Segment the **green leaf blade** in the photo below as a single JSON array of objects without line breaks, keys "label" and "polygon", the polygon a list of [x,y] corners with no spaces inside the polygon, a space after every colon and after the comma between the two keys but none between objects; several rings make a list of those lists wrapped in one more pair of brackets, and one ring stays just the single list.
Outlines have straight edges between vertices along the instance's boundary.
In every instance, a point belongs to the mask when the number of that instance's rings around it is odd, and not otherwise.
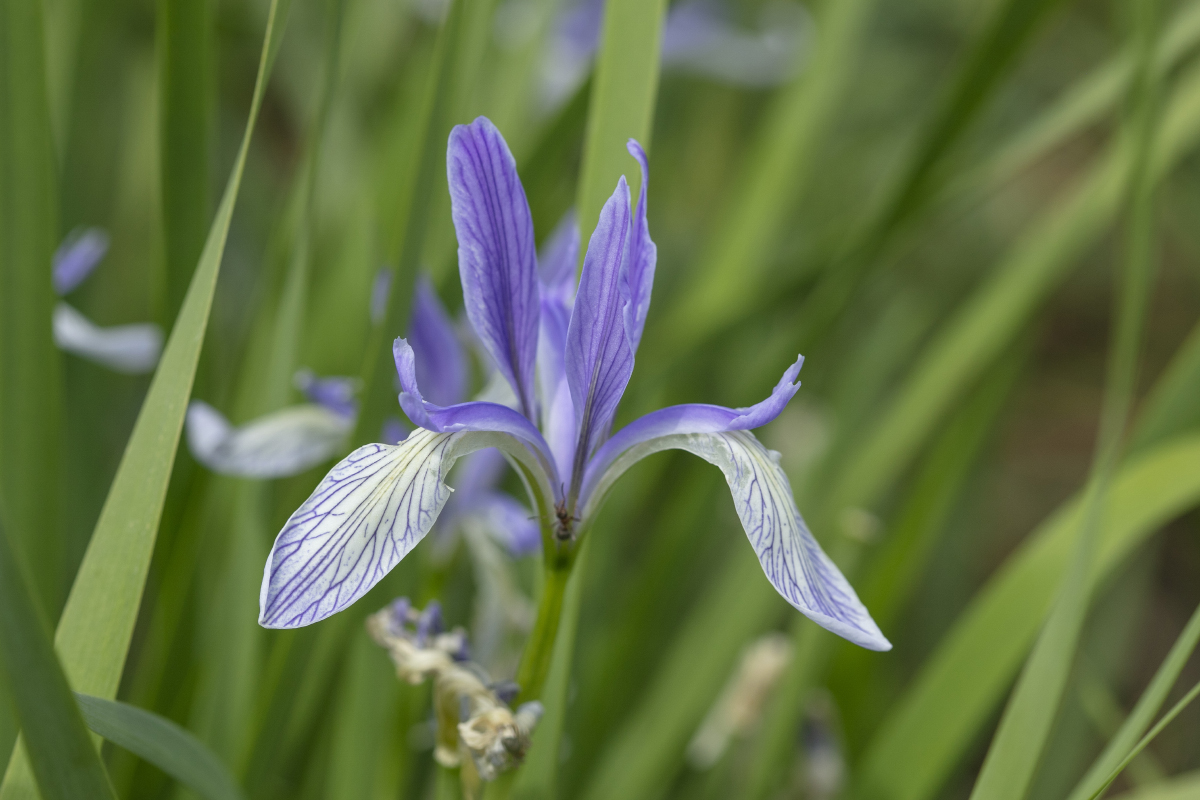
[{"label": "green leaf blade", "polygon": [[23,731],[24,751],[43,800],[76,800],[80,798],[115,798],[107,774],[91,741],[52,646],[48,626],[39,612],[5,526],[0,525],[0,678],[5,678]]},{"label": "green leaf blade", "polygon": [[190,733],[173,722],[154,713],[123,703],[77,692],[76,698],[87,725],[92,731],[114,744],[130,751],[156,766],[207,800],[244,800],[244,794],[219,759],[201,742]]}]

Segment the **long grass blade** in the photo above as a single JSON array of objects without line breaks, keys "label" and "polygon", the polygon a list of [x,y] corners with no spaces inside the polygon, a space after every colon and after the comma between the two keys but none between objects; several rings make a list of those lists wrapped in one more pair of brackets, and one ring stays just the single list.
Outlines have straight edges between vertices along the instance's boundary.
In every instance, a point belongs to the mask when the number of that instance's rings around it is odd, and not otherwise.
[{"label": "long grass blade", "polygon": [[160,105],[160,158],[163,230],[166,260],[162,319],[169,324],[174,319],[184,300],[194,268],[205,244],[210,213],[209,158],[211,145],[213,92],[213,8],[209,0],[157,0],[157,39]]},{"label": "long grass blade", "polygon": [[1113,800],[1193,800],[1200,792],[1200,771],[1193,771],[1153,784],[1141,787],[1113,798]]},{"label": "long grass blade", "polygon": [[1133,402],[1144,327],[1156,270],[1153,223],[1153,194],[1155,183],[1149,164],[1158,112],[1152,61],[1157,23],[1155,2],[1135,3],[1135,39],[1138,54],[1137,77],[1133,86],[1129,132],[1133,153],[1127,193],[1128,221],[1125,261],[1117,290],[1117,313],[1095,457],[1085,496],[1083,522],[1079,531],[1070,566],[1055,605],[1010,698],[972,793],[972,800],[1018,800],[1026,795],[1041,759],[1067,683],[1090,602],[1089,571],[1112,477],[1121,457],[1127,420]]},{"label": "long grass blade", "polygon": [[1137,745],[1138,737],[1142,735],[1161,706],[1200,640],[1200,607],[1194,613],[1122,726],[1110,740],[1099,757],[1069,795],[1069,800],[1087,800],[1101,792],[1111,783],[1110,775],[1123,769],[1132,759],[1129,755]]},{"label": "long grass blade", "polygon": [[213,752],[189,732],[164,717],[131,705],[78,693],[76,698],[88,728],[112,743],[130,751],[156,766],[207,800],[243,800],[244,794]]},{"label": "long grass blade", "polygon": [[661,42],[665,0],[609,0],[605,4],[602,46],[594,73],[577,198],[578,224],[586,239],[595,226],[601,208],[622,174],[627,176],[633,198],[637,196],[641,180],[625,149],[626,140],[637,138],[649,154],[659,73]]},{"label": "long grass blade", "polygon": [[1154,725],[1117,765],[1100,786],[1088,796],[1088,800],[1097,800],[1103,793],[1116,779],[1132,760],[1138,756],[1170,722],[1174,720],[1200,693],[1200,683],[1197,683]]},{"label": "long grass blade", "polygon": [[79,798],[116,799],[107,774],[92,743],[51,642],[49,627],[32,594],[28,579],[10,542],[7,526],[0,525],[0,677],[5,680],[21,726],[31,768],[43,800],[75,800]]},{"label": "long grass blade", "polygon": [[[55,641],[73,689],[105,698],[115,696],[136,618],[207,322],[217,278],[251,138],[289,4],[289,0],[272,0],[256,85],[241,146],[182,309],[166,347],[61,618]],[[34,796],[27,762],[19,743],[0,789],[0,797],[9,800]]]},{"label": "long grass blade", "polygon": [[57,234],[54,157],[45,76],[43,5],[39,0],[6,0],[0,4],[0,493],[17,536],[14,543],[28,563],[36,595],[51,616],[60,606],[65,588],[58,507],[59,459],[61,444],[61,363],[51,335],[51,317],[54,300],[51,281],[51,260]]}]

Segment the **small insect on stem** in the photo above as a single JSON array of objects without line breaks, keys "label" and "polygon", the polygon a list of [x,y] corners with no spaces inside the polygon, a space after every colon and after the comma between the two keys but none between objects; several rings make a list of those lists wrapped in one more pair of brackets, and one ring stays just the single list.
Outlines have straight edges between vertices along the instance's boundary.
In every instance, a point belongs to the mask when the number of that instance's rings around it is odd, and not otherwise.
[{"label": "small insect on stem", "polygon": [[571,514],[567,507],[567,501],[565,499],[558,501],[555,505],[555,512],[558,525],[558,529],[556,533],[557,538],[562,541],[567,541],[573,539],[573,524],[579,520],[579,518]]}]

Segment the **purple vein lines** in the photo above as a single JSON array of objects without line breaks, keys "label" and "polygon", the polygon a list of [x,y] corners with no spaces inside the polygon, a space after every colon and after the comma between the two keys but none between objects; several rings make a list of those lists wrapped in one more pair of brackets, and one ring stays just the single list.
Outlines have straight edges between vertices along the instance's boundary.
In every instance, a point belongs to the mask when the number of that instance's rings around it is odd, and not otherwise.
[{"label": "purple vein lines", "polygon": [[450,494],[443,478],[455,459],[451,448],[457,434],[442,434],[419,430],[398,446],[374,444],[359,448],[328,474],[311,497],[292,515],[277,541],[265,575],[260,623],[268,627],[295,627],[320,620],[350,605],[386,575],[427,533]]}]

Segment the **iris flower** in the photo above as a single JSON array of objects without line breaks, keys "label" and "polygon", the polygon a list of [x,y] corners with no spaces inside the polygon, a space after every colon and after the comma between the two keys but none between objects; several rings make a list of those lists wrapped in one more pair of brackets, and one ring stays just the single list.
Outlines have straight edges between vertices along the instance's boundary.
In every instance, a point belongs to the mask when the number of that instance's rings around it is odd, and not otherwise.
[{"label": "iris flower", "polygon": [[444,479],[457,458],[485,448],[499,448],[521,474],[537,512],[546,562],[574,552],[619,476],[640,459],[668,448],[688,451],[719,467],[727,481],[741,522],[768,580],[790,604],[822,626],[866,648],[884,650],[891,648],[841,572],[820,548],[801,517],[777,454],[765,448],[750,431],[775,419],[796,392],[801,358],[787,369],[769,397],[746,409],[697,404],[672,406],[652,412],[610,435],[615,411],[631,376],[649,305],[657,252],[647,225],[647,158],[636,140],[627,145],[643,172],[636,212],[623,176],[603,208],[587,249],[577,290],[571,298],[576,237],[570,236],[538,268],[530,210],[509,149],[493,123],[482,117],[451,132],[446,160],[467,318],[515,396],[512,407],[482,400],[442,406],[425,399],[420,386],[420,357],[406,339],[396,339],[393,350],[401,386],[399,404],[418,429],[397,445],[373,444],[360,447],[335,466],[285,524],[266,562],[260,597],[260,624],[270,628],[294,628],[314,623],[348,607],[380,580],[425,537],[452,495]]},{"label": "iris flower", "polygon": [[[164,335],[158,325],[147,323],[102,327],[96,325],[79,311],[64,301],[59,301],[53,312],[53,334],[56,345],[61,349],[119,372],[131,374],[145,373],[154,369],[161,353]],[[54,255],[52,275],[55,291],[61,297],[71,292],[87,279],[104,257],[109,247],[109,236],[99,227],[73,231],[61,244]]]}]

